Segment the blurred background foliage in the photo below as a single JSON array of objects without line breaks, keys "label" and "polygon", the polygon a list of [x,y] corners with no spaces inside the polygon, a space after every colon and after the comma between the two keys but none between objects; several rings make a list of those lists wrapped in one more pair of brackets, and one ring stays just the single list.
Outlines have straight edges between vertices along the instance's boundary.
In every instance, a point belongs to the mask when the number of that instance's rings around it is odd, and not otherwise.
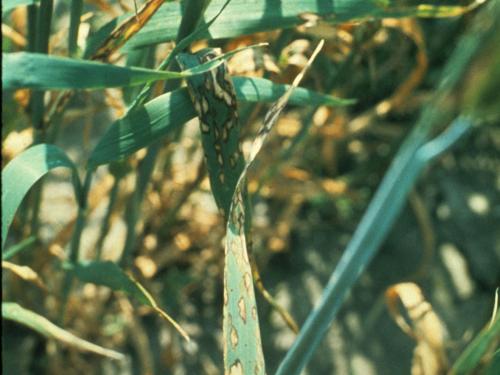
[{"label": "blurred background foliage", "polygon": [[[260,42],[269,42],[268,49],[248,49],[228,60],[231,74],[267,78],[280,83],[290,83],[306,62],[318,38],[325,38],[326,44],[301,86],[356,101],[354,105],[336,108],[288,105],[250,175],[249,184],[254,206],[254,246],[265,284],[301,325],[316,302],[394,155],[435,89],[450,54],[477,14],[476,10],[459,17],[439,19],[392,18],[335,24],[304,14],[308,22],[299,26],[209,42],[210,46],[220,46],[226,51]],[[6,374],[95,374],[221,374],[223,226],[210,193],[196,122],[189,122],[174,135],[158,140],[158,156],[136,226],[137,238],[127,237],[126,222],[134,195],[136,173],[147,154],[143,148],[126,161],[99,168],[90,188],[87,225],[82,234],[80,259],[118,260],[125,246],[130,248],[133,260],[130,272],[155,296],[165,310],[179,322],[193,339],[188,343],[147,307],[138,307],[122,295],[92,284],[79,284],[68,300],[64,327],[90,341],[126,354],[125,361],[115,361],[62,346],[10,321],[3,321],[3,368]],[[451,364],[491,317],[495,290],[500,281],[500,32],[496,30],[444,105],[443,112],[455,114],[471,112],[484,122],[424,172],[382,248],[352,292],[308,368],[308,374],[410,374],[415,341],[404,334],[391,318],[383,296],[388,286],[410,280],[418,284],[448,331],[444,347]],[[3,300],[13,300],[53,321],[58,321],[60,288],[65,279],[60,265],[77,218],[72,188],[66,174],[57,171],[44,179],[36,240],[14,259],[17,264],[28,264],[39,275],[44,287],[21,279],[7,269],[3,270]],[[75,92],[50,135],[78,166],[84,166],[92,150],[112,122],[123,115],[139,89],[133,88]],[[2,167],[36,139],[31,123],[28,89],[2,93]],[[258,294],[263,346],[269,374],[275,371],[295,336]],[[84,4],[78,47],[83,50],[88,33],[135,7],[132,1],[91,0]],[[2,16],[2,52],[12,52],[26,49],[29,8],[19,7]],[[111,61],[151,67],[166,56],[173,44],[167,43],[113,55]],[[68,2],[55,2],[49,53],[65,54],[69,18]],[[243,130],[243,150],[247,151],[268,104],[245,103],[239,107]],[[30,236],[29,210],[24,208],[12,227],[9,240],[13,245]],[[194,43],[193,50],[209,45],[205,40]],[[45,99],[53,102],[56,92],[51,92]]]}]

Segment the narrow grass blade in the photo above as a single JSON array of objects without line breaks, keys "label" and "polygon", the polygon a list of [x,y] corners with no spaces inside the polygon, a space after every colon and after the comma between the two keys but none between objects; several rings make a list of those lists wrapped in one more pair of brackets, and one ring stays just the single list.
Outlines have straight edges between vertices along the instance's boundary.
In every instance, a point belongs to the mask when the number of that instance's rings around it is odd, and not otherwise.
[{"label": "narrow grass blade", "polygon": [[189,342],[189,337],[180,325],[163,310],[160,308],[155,300],[143,286],[128,275],[115,263],[110,261],[81,261],[73,264],[68,263],[64,265],[64,268],[71,272],[82,281],[108,287],[115,291],[122,291],[134,298],[140,303],[151,307],[163,318],[173,325],[176,330]]},{"label": "narrow grass blade", "polygon": [[42,177],[54,168],[63,167],[67,168],[71,171],[74,190],[78,201],[81,188],[80,183],[75,165],[67,156],[64,151],[54,145],[42,144],[30,148],[25,151],[12,160],[2,171],[2,251],[3,251],[8,231],[16,212],[24,197],[33,185]]},{"label": "narrow grass blade", "polygon": [[[249,102],[273,102],[283,95],[291,87],[288,85],[277,84],[269,80],[261,78],[237,77],[233,77],[233,80],[238,98],[242,101]],[[305,88],[298,87],[293,90],[288,102],[293,105],[304,105],[317,106],[321,105],[332,106],[342,106],[351,105],[356,103],[356,99],[345,99],[339,98],[329,95],[322,94]]]},{"label": "narrow grass blade", "polygon": [[110,87],[132,86],[155,80],[163,80],[183,78],[202,73],[214,68],[223,62],[223,60],[211,61],[192,69],[181,72],[160,71],[142,68],[122,67],[97,62],[50,56],[42,54],[19,52],[21,53],[4,53],[2,62],[3,74],[2,89],[11,89],[27,88],[36,89],[100,89]]},{"label": "narrow grass blade", "polygon": [[234,191],[228,217],[225,245],[224,292],[223,326],[224,344],[224,368],[226,374],[265,374],[265,367],[260,336],[260,330],[252,280],[252,273],[247,252],[245,233],[245,205],[243,197],[244,182],[246,178],[246,174],[266,140],[268,135],[288,101],[294,88],[298,86],[307,69],[319,52],[323,45],[323,41],[321,41],[305,67],[285,93],[269,110],[265,117],[263,125],[252,145],[249,158],[239,178]]},{"label": "narrow grass blade", "polygon": [[309,316],[298,336],[296,341],[278,368],[277,375],[300,374],[304,367],[323,338],[341,306],[347,293],[370,262],[395,221],[404,204],[406,197],[423,169],[433,159],[445,151],[473,127],[471,120],[459,118],[451,125],[449,130],[434,140],[422,145],[428,133],[423,129],[429,124],[435,124],[435,113],[429,113],[430,118],[424,116],[407,139],[399,151],[380,185],[337,266],[331,276],[318,305]]},{"label": "narrow grass blade", "polygon": [[24,308],[16,303],[10,302],[2,302],[2,317],[5,319],[11,320],[28,327],[48,338],[57,340],[73,347],[79,350],[90,352],[116,360],[122,360],[125,358],[123,354],[97,345],[82,339],[63,329],[57,326],[44,317],[30,310]]},{"label": "narrow grass blade", "polygon": [[[479,333],[475,339],[471,342],[460,356],[453,366],[450,375],[464,375],[474,373],[474,369],[478,367],[481,361],[488,350],[496,346],[497,348],[500,341],[500,314],[498,314],[493,324],[486,327]],[[498,357],[498,352],[496,356]]]},{"label": "narrow grass blade", "polygon": [[[89,158],[89,166],[94,167],[125,158],[138,150],[151,144],[196,116],[186,89],[182,88],[160,96],[139,107],[111,125],[108,131],[101,139]],[[277,84],[267,80],[258,78],[233,77],[233,82],[237,95],[238,100],[245,102],[271,102],[276,100],[287,91],[289,86]],[[333,106],[353,104],[354,100],[336,98],[332,96],[320,94],[303,88],[298,87],[292,93],[289,99],[290,104],[299,105],[320,104]]]},{"label": "narrow grass blade", "polygon": [[498,314],[499,296],[499,287],[495,292],[495,298],[491,321],[476,337],[466,348],[454,364],[450,372],[450,375],[464,375],[477,372],[475,371],[481,362],[485,363],[485,357],[490,349],[496,350],[490,363],[482,373],[482,374],[487,375],[496,373],[500,367],[500,349],[497,348],[500,343],[500,314]]},{"label": "narrow grass blade", "polygon": [[78,37],[80,26],[80,21],[82,13],[83,7],[83,0],[71,0],[70,17],[70,23],[68,39],[68,56],[74,56],[77,51],[77,45]]},{"label": "narrow grass blade", "polygon": [[3,250],[2,256],[2,260],[7,260],[11,258],[17,254],[27,250],[31,248],[32,245],[36,243],[37,239],[35,236],[31,236],[12,246],[11,246],[4,251]]}]

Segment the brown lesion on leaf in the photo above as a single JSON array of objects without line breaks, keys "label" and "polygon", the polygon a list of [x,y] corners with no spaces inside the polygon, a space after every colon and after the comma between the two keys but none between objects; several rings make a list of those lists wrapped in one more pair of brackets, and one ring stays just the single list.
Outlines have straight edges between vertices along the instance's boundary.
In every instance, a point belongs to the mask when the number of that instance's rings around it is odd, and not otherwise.
[{"label": "brown lesion on leaf", "polygon": [[262,365],[260,363],[256,363],[254,369],[254,374],[256,375],[260,374],[262,369]]},{"label": "brown lesion on leaf", "polygon": [[228,375],[242,375],[244,374],[243,369],[243,367],[240,361],[238,360],[237,360],[230,366]]},{"label": "brown lesion on leaf", "polygon": [[238,344],[239,338],[238,339],[238,334],[236,329],[233,324],[231,327],[230,337],[232,348],[235,349]]},{"label": "brown lesion on leaf", "polygon": [[200,128],[203,133],[208,133],[210,132],[210,128],[208,124],[201,120],[200,121]]},{"label": "brown lesion on leaf", "polygon": [[247,292],[249,293],[252,285],[252,277],[248,272],[244,274],[244,286]]},{"label": "brown lesion on leaf", "polygon": [[246,318],[247,318],[245,301],[243,297],[241,297],[238,302],[238,304],[239,314],[242,319],[245,324],[246,322]]},{"label": "brown lesion on leaf", "polygon": [[225,278],[224,280],[223,297],[223,302],[226,307],[228,304],[228,295],[227,282]]},{"label": "brown lesion on leaf", "polygon": [[257,311],[256,306],[253,306],[251,310],[251,315],[254,320],[257,320]]}]

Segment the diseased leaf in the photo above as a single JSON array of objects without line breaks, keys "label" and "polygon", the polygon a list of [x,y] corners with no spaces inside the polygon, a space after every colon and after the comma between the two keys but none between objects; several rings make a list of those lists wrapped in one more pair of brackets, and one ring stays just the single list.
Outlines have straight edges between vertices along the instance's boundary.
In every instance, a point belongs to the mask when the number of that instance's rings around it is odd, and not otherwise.
[{"label": "diseased leaf", "polygon": [[46,337],[57,340],[73,347],[79,350],[91,352],[117,360],[122,360],[125,358],[123,354],[97,345],[82,339],[63,329],[57,326],[44,317],[30,310],[24,308],[16,303],[10,302],[2,302],[2,317],[5,319],[11,320],[28,327],[36,331]]},{"label": "diseased leaf", "polygon": [[246,178],[246,174],[264,143],[268,135],[288,101],[294,88],[298,86],[306,71],[323,46],[325,41],[321,41],[304,68],[295,79],[293,83],[266,114],[263,125],[254,141],[250,150],[250,155],[236,185],[231,202],[226,229],[225,248],[224,291],[223,325],[224,345],[224,368],[226,374],[265,374],[265,367],[260,336],[260,331],[257,310],[245,235],[245,205],[243,196],[244,182]]},{"label": "diseased leaf", "polygon": [[131,16],[116,27],[102,43],[98,49],[92,55],[92,59],[95,60],[105,61],[113,52],[117,50],[143,27],[155,13],[165,0],[148,0],[137,13]]},{"label": "diseased leaf", "polygon": [[72,161],[68,158],[65,152],[56,146],[48,144],[40,144],[26,150],[9,162],[2,172],[2,251],[3,251],[8,231],[17,210],[23,199],[31,187],[42,177],[54,168],[63,167],[68,168],[72,174],[72,181],[76,196],[79,196],[81,187],[76,168]]},{"label": "diseased leaf", "polygon": [[151,307],[163,318],[172,324],[183,337],[189,341],[189,337],[179,324],[163,310],[158,305],[154,299],[144,287],[130,276],[125,273],[116,263],[109,261],[81,261],[74,264],[66,263],[63,267],[76,275],[81,281],[98,285],[106,286],[115,291],[122,291],[134,298],[140,303]]}]

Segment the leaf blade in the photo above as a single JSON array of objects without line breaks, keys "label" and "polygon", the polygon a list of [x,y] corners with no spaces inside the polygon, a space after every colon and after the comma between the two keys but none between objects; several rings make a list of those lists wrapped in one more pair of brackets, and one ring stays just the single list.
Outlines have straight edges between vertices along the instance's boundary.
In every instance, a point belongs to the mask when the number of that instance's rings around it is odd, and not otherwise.
[{"label": "leaf blade", "polygon": [[[138,150],[151,144],[196,116],[194,109],[186,89],[182,88],[162,95],[154,99],[115,122],[101,139],[89,158],[89,166],[94,167],[127,157]],[[276,84],[266,79],[241,77],[232,77],[238,100],[249,102],[271,102],[276,100],[285,93],[289,86]],[[317,105],[342,106],[354,103],[354,99],[341,99],[321,94],[299,87],[292,94],[289,100],[289,104],[300,105],[310,104]]]},{"label": "leaf blade", "polygon": [[83,351],[87,351],[117,360],[122,360],[126,357],[121,353],[108,349],[102,347],[80,338],[65,330],[57,326],[44,317],[30,310],[24,308],[16,303],[10,302],[2,302],[2,317],[5,319],[11,320],[28,327],[48,338],[51,338],[59,341]]},{"label": "leaf blade", "polygon": [[66,263],[64,266],[65,269],[74,273],[76,277],[85,282],[108,287],[114,291],[121,291],[134,298],[139,302],[144,305],[152,307],[160,316],[172,324],[183,337],[189,342],[190,338],[184,330],[170,315],[160,308],[155,300],[147,290],[142,285],[127,274],[115,263],[110,261],[80,261],[74,264]]},{"label": "leaf blade", "polygon": [[156,80],[165,80],[182,78],[202,73],[215,67],[222,63],[222,60],[207,63],[193,70],[181,72],[160,71],[135,67],[122,67],[93,61],[72,59],[71,58],[52,56],[44,54],[21,52],[2,54],[3,59],[2,63],[3,75],[2,88],[5,90],[12,89],[29,88],[38,90],[61,89],[100,89],[112,87],[133,86]]},{"label": "leaf blade", "polygon": [[68,157],[64,151],[56,146],[48,144],[41,144],[28,149],[9,162],[2,172],[2,251],[3,251],[8,231],[17,210],[23,199],[32,186],[42,177],[53,169],[60,167],[68,168],[72,173],[74,190],[77,197],[80,190],[80,184],[75,165]]}]

